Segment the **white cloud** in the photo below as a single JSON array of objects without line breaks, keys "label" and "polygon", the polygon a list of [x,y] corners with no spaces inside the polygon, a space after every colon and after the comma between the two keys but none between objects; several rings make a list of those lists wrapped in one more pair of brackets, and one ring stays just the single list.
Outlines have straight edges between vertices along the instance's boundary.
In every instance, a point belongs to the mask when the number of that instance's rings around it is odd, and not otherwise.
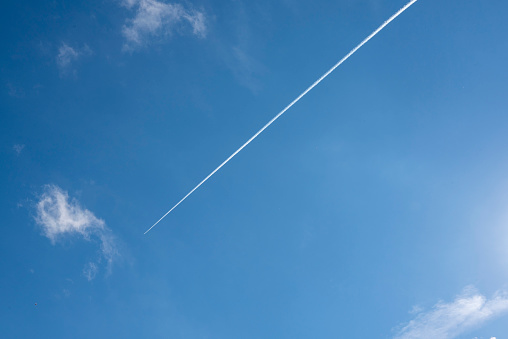
[{"label": "white cloud", "polygon": [[76,61],[83,56],[88,56],[93,54],[93,52],[88,45],[85,44],[82,49],[74,48],[72,47],[63,42],[62,42],[58,50],[58,53],[56,58],[56,62],[62,76],[66,74],[72,69],[72,64]]},{"label": "white cloud", "polygon": [[97,274],[98,268],[96,264],[92,262],[90,262],[84,267],[83,272],[83,274],[87,279],[89,281],[93,280]]},{"label": "white cloud", "polygon": [[228,66],[233,72],[240,84],[250,89],[251,91],[256,92],[261,88],[261,83],[257,77],[266,71],[265,66],[255,58],[247,51],[248,47],[239,45],[232,48],[232,58],[228,57]]},{"label": "white cloud", "polygon": [[[100,242],[100,250],[102,255],[106,260],[108,265],[108,269],[110,269],[114,259],[119,255],[112,233],[103,220],[98,218],[90,211],[81,207],[75,199],[70,199],[67,193],[57,186],[53,185],[47,185],[37,204],[35,220],[41,226],[45,236],[54,244],[59,240],[67,236],[78,235],[87,240],[97,238]],[[94,263],[95,270],[88,266],[86,277],[94,277],[93,271],[97,272],[97,267]]]},{"label": "white cloud", "polygon": [[127,41],[124,46],[124,49],[131,50],[135,47],[149,43],[151,40],[170,35],[177,25],[186,24],[190,25],[194,34],[200,37],[205,37],[207,32],[206,21],[204,13],[193,9],[187,9],[182,5],[175,3],[167,3],[155,0],[123,0],[123,5],[130,9],[135,9],[135,16],[127,21],[123,27],[122,32]]},{"label": "white cloud", "polygon": [[62,70],[64,70],[70,67],[71,63],[79,58],[80,54],[80,53],[73,48],[64,43],[62,43],[58,51],[58,54],[56,59],[58,67]]},{"label": "white cloud", "polygon": [[231,10],[234,15],[228,27],[229,35],[231,40],[227,43],[227,36],[216,42],[220,58],[225,62],[226,66],[230,69],[237,80],[241,85],[246,87],[256,94],[263,86],[261,79],[269,71],[261,61],[264,48],[264,44],[256,38],[256,32],[259,33],[259,29],[262,29],[262,23],[259,22],[259,14],[253,17],[246,3],[242,1],[231,3]]},{"label": "white cloud", "polygon": [[96,218],[94,214],[88,210],[80,207],[77,201],[73,199],[69,201],[68,193],[57,186],[51,185],[47,185],[43,194],[37,205],[37,214],[36,221],[41,225],[46,236],[54,243],[60,237],[67,234],[78,233],[88,238],[91,233],[105,229],[105,223],[103,220]]},{"label": "white cloud", "polygon": [[200,37],[205,37],[207,29],[205,16],[203,12],[195,11],[191,12],[186,12],[183,17],[191,24],[193,30],[193,34],[194,34]]},{"label": "white cloud", "polygon": [[408,312],[411,314],[417,314],[423,311],[423,308],[422,307],[418,305],[414,305],[410,311]]},{"label": "white cloud", "polygon": [[24,148],[26,146],[22,144],[15,144],[13,147],[14,151],[18,154],[16,155],[20,155],[20,154]]},{"label": "white cloud", "polygon": [[444,339],[452,339],[467,331],[480,326],[487,321],[492,319],[500,315],[508,310],[508,294],[503,291],[499,291],[489,300],[484,296],[480,294],[473,288],[469,287],[451,303],[446,303],[440,302],[434,306],[432,310],[418,314],[415,319],[412,320],[400,330],[394,339],[421,339],[425,338]]},{"label": "white cloud", "polygon": [[16,98],[20,98],[24,97],[25,94],[23,89],[15,86],[13,84],[9,83],[7,84],[8,92],[9,96]]}]

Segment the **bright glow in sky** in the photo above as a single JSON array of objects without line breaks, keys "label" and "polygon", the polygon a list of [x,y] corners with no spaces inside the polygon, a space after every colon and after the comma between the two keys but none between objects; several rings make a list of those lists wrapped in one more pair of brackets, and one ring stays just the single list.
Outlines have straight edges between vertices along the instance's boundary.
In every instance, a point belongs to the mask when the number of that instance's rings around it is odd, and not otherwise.
[{"label": "bright glow in sky", "polygon": [[2,1],[2,34],[0,101],[0,180],[3,235],[0,239],[0,338],[413,338],[502,338],[508,334],[507,198],[508,174],[508,81],[507,3],[500,1],[419,0],[346,61],[194,193],[145,237],[142,233],[268,121],[408,1],[366,0],[333,1],[269,0],[182,0]]}]

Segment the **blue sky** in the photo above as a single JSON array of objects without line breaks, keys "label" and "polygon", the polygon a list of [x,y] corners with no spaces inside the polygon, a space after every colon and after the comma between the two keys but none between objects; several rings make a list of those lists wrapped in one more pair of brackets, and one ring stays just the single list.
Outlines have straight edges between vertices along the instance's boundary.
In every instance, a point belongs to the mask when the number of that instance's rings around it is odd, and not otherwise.
[{"label": "blue sky", "polygon": [[508,334],[508,123],[507,108],[508,6],[504,1],[419,0],[356,53],[146,235],[142,233],[286,105],[401,7],[406,1],[368,0],[326,1],[275,0],[243,1],[90,0],[58,1],[3,1],[0,21],[3,47],[0,53],[0,171],[2,230],[0,241],[0,325],[2,337],[85,338],[469,338],[502,338]]}]

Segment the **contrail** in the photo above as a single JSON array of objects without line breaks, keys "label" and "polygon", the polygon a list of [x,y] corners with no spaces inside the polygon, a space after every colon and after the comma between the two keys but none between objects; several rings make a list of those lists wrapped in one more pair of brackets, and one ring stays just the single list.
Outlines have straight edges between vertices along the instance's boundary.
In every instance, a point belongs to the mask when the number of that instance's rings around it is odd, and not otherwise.
[{"label": "contrail", "polygon": [[223,162],[186,195],[175,205],[168,211],[155,223],[146,231],[143,233],[146,234],[187,198],[197,189],[219,170],[250,143],[260,134],[274,122],[303,97],[350,57],[365,44],[377,34],[392,21],[418,0],[412,0],[393,15],[345,56],[295,99],[281,111],[257,132],[246,142]]}]

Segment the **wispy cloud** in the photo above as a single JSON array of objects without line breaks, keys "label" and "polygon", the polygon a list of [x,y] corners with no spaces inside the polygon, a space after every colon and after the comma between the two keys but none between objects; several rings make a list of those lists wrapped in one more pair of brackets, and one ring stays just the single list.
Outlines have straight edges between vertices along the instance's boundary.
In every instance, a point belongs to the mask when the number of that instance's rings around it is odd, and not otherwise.
[{"label": "wispy cloud", "polygon": [[262,10],[257,6],[255,2],[247,4],[243,1],[236,1],[231,3],[231,10],[234,15],[231,20],[224,36],[214,42],[218,52],[218,56],[232,72],[239,84],[248,88],[254,93],[257,93],[262,87],[261,77],[267,73],[268,69],[261,61],[264,48],[264,40],[256,39],[257,35],[252,32],[259,32],[265,25],[265,14],[259,12]]},{"label": "wispy cloud", "polygon": [[8,83],[7,86],[8,91],[8,95],[15,98],[21,98],[25,96],[25,93],[23,89],[13,85],[14,84]]},{"label": "wispy cloud", "polygon": [[[110,269],[114,259],[119,255],[113,234],[102,219],[97,218],[92,212],[80,206],[76,199],[70,199],[68,193],[57,186],[53,185],[47,185],[36,206],[36,213],[35,220],[37,224],[41,226],[44,234],[53,244],[66,237],[78,235],[87,240],[98,239],[100,242],[100,251],[103,258],[107,261],[108,269]],[[97,265],[95,264],[85,266],[84,275],[90,280],[94,278],[97,271]]]},{"label": "wispy cloud", "polygon": [[83,272],[83,274],[88,281],[90,281],[94,279],[97,273],[98,269],[97,265],[95,263],[91,262],[90,262],[84,267]]},{"label": "wispy cloud", "polygon": [[58,65],[60,69],[66,69],[70,67],[71,63],[79,58],[80,54],[80,53],[73,48],[64,43],[63,42],[59,48],[58,53],[56,60]]},{"label": "wispy cloud", "polygon": [[59,69],[61,75],[66,75],[72,71],[72,65],[79,59],[83,56],[91,55],[93,53],[89,46],[85,44],[83,48],[74,48],[70,46],[63,42],[62,42],[58,50],[58,53],[56,57],[56,62]]},{"label": "wispy cloud", "polygon": [[207,31],[206,20],[204,12],[193,9],[187,9],[183,5],[176,3],[167,3],[162,1],[152,0],[122,0],[124,6],[135,11],[134,17],[129,19],[123,27],[122,32],[126,40],[124,47],[125,50],[131,50],[135,48],[149,43],[155,40],[167,37],[172,34],[176,28],[180,28],[186,25],[190,26],[194,35],[202,38],[206,36]]},{"label": "wispy cloud", "polygon": [[251,47],[246,45],[247,43],[242,42],[232,48],[228,53],[224,55],[224,59],[238,81],[241,85],[246,87],[255,93],[259,91],[261,87],[260,75],[267,72],[266,67],[257,59],[253,56]]},{"label": "wispy cloud", "polygon": [[508,294],[504,291],[498,291],[490,300],[480,294],[472,287],[469,287],[451,303],[438,302],[430,311],[420,313],[400,330],[394,339],[424,339],[428,338],[445,339],[452,339],[466,332],[482,325],[487,321],[499,316],[508,311]]},{"label": "wispy cloud", "polygon": [[16,154],[19,156],[25,147],[25,145],[21,144],[16,144],[13,146],[13,150],[17,153]]}]

